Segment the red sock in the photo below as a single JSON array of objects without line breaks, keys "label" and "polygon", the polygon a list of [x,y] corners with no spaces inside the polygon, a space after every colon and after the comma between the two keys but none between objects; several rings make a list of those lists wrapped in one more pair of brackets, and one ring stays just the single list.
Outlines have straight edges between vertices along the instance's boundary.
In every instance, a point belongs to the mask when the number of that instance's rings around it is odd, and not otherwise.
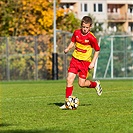
[{"label": "red sock", "polygon": [[97,84],[96,82],[90,81],[91,84],[90,84],[89,88],[95,88]]},{"label": "red sock", "polygon": [[67,98],[72,95],[73,90],[73,86],[71,87],[66,87],[66,98]]}]

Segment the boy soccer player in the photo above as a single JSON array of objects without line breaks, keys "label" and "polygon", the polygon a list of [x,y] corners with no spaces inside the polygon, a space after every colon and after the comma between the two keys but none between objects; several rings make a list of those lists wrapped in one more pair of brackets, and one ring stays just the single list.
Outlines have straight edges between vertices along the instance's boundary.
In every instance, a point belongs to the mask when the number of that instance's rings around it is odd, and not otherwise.
[{"label": "boy soccer player", "polygon": [[[73,51],[72,57],[68,71],[67,81],[66,86],[66,98],[67,98],[72,95],[73,89],[73,83],[76,76],[77,74],[78,76],[78,83],[80,87],[95,88],[96,91],[99,96],[102,94],[102,89],[99,81],[91,81],[86,79],[88,74],[88,69],[93,69],[97,58],[99,54],[100,48],[98,45],[97,40],[94,35],[90,32],[90,29],[92,25],[92,19],[88,16],[84,16],[81,21],[81,29],[79,29],[75,30],[71,39],[71,41],[67,48],[64,51],[65,54],[69,52],[69,50],[75,46],[74,53]],[[94,54],[92,59],[91,60],[92,54],[92,49],[94,49]],[[63,105],[59,108],[64,109],[67,107],[64,105]]]}]

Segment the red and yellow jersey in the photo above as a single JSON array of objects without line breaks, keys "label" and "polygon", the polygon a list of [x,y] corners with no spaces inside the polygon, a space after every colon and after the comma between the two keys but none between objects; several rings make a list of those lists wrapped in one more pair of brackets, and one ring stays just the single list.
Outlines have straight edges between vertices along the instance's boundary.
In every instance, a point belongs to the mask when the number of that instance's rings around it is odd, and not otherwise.
[{"label": "red and yellow jersey", "polygon": [[93,48],[95,51],[99,51],[100,50],[100,46],[99,48],[98,43],[96,37],[92,34],[94,33],[89,32],[85,35],[84,36],[81,32],[81,29],[77,30],[75,30],[71,39],[71,41],[75,43],[75,49],[72,55],[73,55],[73,57],[77,59],[91,62],[92,50]]}]

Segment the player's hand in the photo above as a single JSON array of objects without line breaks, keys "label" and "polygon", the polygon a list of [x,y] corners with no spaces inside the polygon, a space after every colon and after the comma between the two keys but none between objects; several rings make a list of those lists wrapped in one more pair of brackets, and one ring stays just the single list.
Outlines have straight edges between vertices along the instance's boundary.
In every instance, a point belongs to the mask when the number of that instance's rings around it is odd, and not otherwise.
[{"label": "player's hand", "polygon": [[68,53],[69,49],[67,47],[64,51],[65,54]]},{"label": "player's hand", "polygon": [[95,64],[91,62],[89,66],[89,69],[93,69]]}]

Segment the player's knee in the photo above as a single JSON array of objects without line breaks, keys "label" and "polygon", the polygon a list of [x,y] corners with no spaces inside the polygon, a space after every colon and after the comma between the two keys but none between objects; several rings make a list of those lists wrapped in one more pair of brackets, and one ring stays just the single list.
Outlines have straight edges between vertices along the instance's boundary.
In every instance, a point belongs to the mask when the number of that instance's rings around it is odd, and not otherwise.
[{"label": "player's knee", "polygon": [[67,77],[67,84],[72,84],[72,80],[73,81],[71,78]]}]

